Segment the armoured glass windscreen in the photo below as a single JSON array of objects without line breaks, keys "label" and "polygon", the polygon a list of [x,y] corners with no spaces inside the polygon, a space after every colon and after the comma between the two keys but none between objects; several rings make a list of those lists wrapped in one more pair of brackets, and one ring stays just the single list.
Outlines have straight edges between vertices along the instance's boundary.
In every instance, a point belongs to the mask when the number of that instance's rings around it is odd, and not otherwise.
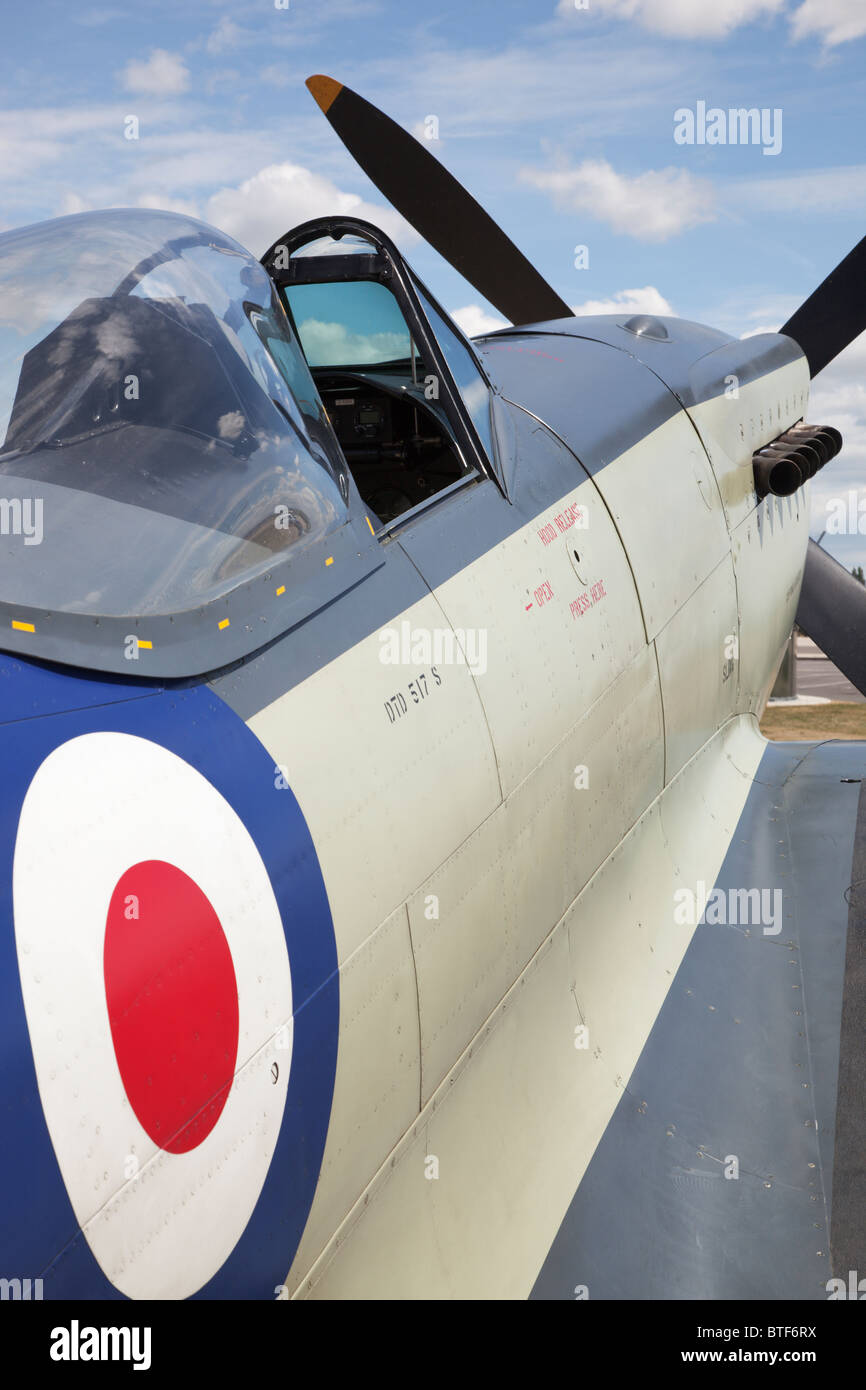
[{"label": "armoured glass windscreen", "polygon": [[344,280],[322,283],[292,284],[285,291],[307,360],[311,367],[328,366],[367,366],[409,361],[412,344],[410,332],[394,294],[385,285],[369,280]]},{"label": "armoured glass windscreen", "polygon": [[58,612],[113,616],[163,614],[204,604],[327,536],[345,523],[348,482],[344,462],[289,321],[266,272],[238,243],[193,219],[162,212],[119,210],[65,218],[0,235],[0,601]]}]

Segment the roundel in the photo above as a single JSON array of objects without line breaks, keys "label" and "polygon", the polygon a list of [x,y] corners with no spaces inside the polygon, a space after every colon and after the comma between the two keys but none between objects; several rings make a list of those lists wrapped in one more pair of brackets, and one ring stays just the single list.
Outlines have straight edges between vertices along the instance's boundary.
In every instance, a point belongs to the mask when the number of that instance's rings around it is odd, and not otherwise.
[{"label": "roundel", "polygon": [[292,974],[281,913],[260,851],[235,809],[205,776],[174,751],[138,735],[100,730],[69,739],[44,757],[29,785],[19,819],[13,874],[14,919],[22,991],[45,1119],[75,1217],[97,1262],[113,1285],[131,1298],[184,1297],[197,1291],[220,1270],[241,1237],[262,1192],[281,1135],[294,1051]]}]

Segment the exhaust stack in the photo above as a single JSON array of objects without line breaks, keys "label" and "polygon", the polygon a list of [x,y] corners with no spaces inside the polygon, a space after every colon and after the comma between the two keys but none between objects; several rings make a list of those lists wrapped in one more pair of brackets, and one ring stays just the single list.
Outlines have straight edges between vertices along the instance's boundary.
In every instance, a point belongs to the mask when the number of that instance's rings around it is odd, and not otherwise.
[{"label": "exhaust stack", "polygon": [[840,451],[843,437],[833,426],[814,426],[801,422],[788,430],[776,439],[753,454],[753,466],[756,492],[760,499],[768,495],[790,496]]}]

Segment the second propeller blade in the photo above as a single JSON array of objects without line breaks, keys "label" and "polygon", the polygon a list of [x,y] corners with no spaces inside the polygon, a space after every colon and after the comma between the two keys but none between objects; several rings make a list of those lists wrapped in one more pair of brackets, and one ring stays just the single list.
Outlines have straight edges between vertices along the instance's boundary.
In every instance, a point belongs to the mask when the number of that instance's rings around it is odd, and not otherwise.
[{"label": "second propeller blade", "polygon": [[863,238],[781,328],[780,332],[793,338],[805,352],[813,378],[836,356],[866,329],[866,238]]},{"label": "second propeller blade", "polygon": [[355,92],[327,76],[311,76],[306,84],[341,140],[371,181],[422,237],[512,323],[521,324],[571,317],[573,312],[477,202],[435,157],[405,130]]}]

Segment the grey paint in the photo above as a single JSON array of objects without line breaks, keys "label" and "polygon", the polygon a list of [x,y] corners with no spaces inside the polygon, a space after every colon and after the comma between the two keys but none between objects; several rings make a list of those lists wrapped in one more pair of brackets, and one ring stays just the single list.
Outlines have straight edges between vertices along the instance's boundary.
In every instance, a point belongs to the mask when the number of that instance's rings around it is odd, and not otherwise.
[{"label": "grey paint", "polygon": [[[771,744],[767,748],[718,879],[719,888],[778,887],[783,890],[783,928],[778,936],[764,936],[760,927],[700,925],[616,1110],[560,1228],[533,1290],[536,1298],[573,1298],[576,1285],[587,1285],[591,1299],[824,1299],[830,1275],[829,1224],[840,1022],[850,877],[859,788],[840,779],[866,775],[866,743],[829,743],[818,745]],[[739,1156],[740,1179],[724,1178],[725,1157]]]},{"label": "grey paint", "polygon": [[840,1046],[841,1053],[836,1124],[834,1173],[835,1195],[832,1212],[831,1251],[834,1274],[848,1282],[848,1271],[857,1271],[859,1279],[866,1276],[866,1104],[866,1052],[863,1023],[866,1016],[866,782],[860,785],[857,829],[848,897],[848,930]]},{"label": "grey paint", "polygon": [[[622,315],[599,315],[499,331],[474,341],[478,351],[513,338],[532,337],[584,339],[604,343],[628,353],[649,368],[688,406],[711,398],[724,390],[724,378],[729,371],[736,372],[742,386],[802,356],[802,349],[790,338],[780,334],[762,334],[741,340],[704,325],[680,318],[666,317],[653,320],[666,329],[668,337],[663,340],[630,331]],[[545,344],[548,351],[555,352],[555,347]]]},{"label": "grey paint", "polygon": [[475,343],[484,365],[504,395],[533,411],[572,447],[593,475],[634,442],[634,425],[640,421],[643,435],[660,426],[682,406],[688,408],[723,394],[734,382],[740,388],[800,358],[803,352],[789,337],[767,333],[747,339],[733,339],[700,325],[670,318],[663,321],[670,335],[667,340],[652,339],[626,331],[616,317],[575,319],[575,329],[567,333],[560,324],[555,334],[507,330]]},{"label": "grey paint", "polygon": [[516,332],[476,345],[483,364],[502,393],[540,418],[573,449],[588,472],[595,474],[646,435],[664,424],[681,409],[680,403],[652,371],[627,352],[591,339],[562,335],[552,338]]},{"label": "grey paint", "polygon": [[[195,607],[137,617],[104,615],[95,617],[72,611],[53,611],[0,601],[0,626],[3,649],[16,654],[96,672],[154,680],[188,679],[224,666],[262,648],[263,643],[315,614],[382,565],[381,555],[365,521],[354,517],[326,538],[314,541],[301,555],[275,555],[273,564],[264,572],[242,580],[221,597]],[[140,650],[136,659],[128,658],[130,636],[153,643],[152,648]],[[33,634],[12,629],[12,621],[29,622],[36,628]],[[91,508],[96,511],[102,499],[96,498]]]},{"label": "grey paint", "polygon": [[790,338],[777,334],[761,334],[745,339],[736,339],[724,344],[697,360],[689,370],[687,378],[668,381],[671,387],[688,407],[723,395],[732,383],[740,388],[801,358],[803,354],[798,345]]},{"label": "grey paint", "polygon": [[[335,602],[255,654],[211,679],[210,688],[246,721],[255,714],[374,631],[386,625],[398,613],[429,594],[429,589],[398,544],[390,540],[381,543],[382,565],[359,584],[342,594]],[[477,484],[494,498],[501,495],[492,480]],[[335,719],[351,717],[351,710],[332,709],[326,715]]]},{"label": "grey paint", "polygon": [[[512,489],[512,502],[507,501],[492,480],[479,480],[420,512],[382,543],[383,567],[319,614],[264,650],[211,682],[216,693],[247,719],[369,634],[387,625],[410,605],[453,576],[583,482],[588,477],[576,459],[552,433],[523,410],[500,400],[496,408],[508,419],[511,456],[506,466]],[[635,438],[641,438],[642,422],[634,423]]]}]

